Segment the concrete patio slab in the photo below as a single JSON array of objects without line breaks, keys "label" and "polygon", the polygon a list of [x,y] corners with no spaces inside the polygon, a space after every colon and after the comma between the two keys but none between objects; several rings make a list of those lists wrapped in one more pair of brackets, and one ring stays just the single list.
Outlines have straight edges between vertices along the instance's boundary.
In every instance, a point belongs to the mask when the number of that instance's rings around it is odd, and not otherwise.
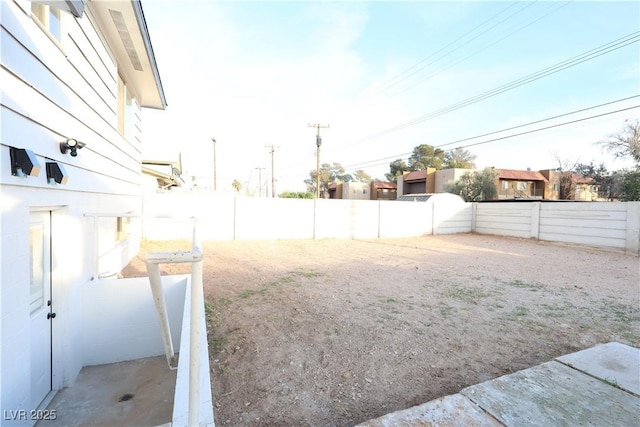
[{"label": "concrete patio slab", "polygon": [[640,396],[640,349],[635,348],[616,342],[612,342],[556,358],[557,361],[586,373],[602,380],[607,381],[636,395]]},{"label": "concrete patio slab", "polygon": [[357,427],[400,427],[423,426],[440,426],[461,427],[474,426],[485,427],[493,427],[502,425],[468,399],[460,394],[456,394],[437,399],[418,406],[386,415],[382,417],[362,423]]},{"label": "concrete patio slab", "polygon": [[553,360],[544,364],[463,389],[461,393],[507,426],[560,426],[591,425],[595,426],[612,425],[628,426],[640,424],[640,398]]},{"label": "concrete patio slab", "polygon": [[165,356],[159,356],[104,365],[84,367],[71,387],[60,390],[47,408],[56,411],[57,419],[42,421],[35,425],[39,427],[120,426],[157,426],[171,422],[172,418],[176,371],[169,369]]},{"label": "concrete patio slab", "polygon": [[458,394],[444,397],[415,407],[393,413],[362,423],[359,427],[468,426],[504,425],[509,427],[532,426],[602,426],[607,425],[640,426],[640,396],[638,389],[640,362],[640,349],[613,342],[557,358],[553,361],[465,388]]}]

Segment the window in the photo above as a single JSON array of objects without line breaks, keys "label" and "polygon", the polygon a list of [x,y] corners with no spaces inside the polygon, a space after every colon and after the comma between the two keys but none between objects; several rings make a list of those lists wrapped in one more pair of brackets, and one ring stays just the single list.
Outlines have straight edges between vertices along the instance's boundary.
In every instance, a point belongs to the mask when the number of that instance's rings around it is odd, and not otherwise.
[{"label": "window", "polygon": [[554,183],[553,186],[553,190],[554,192],[558,192],[559,190],[559,185],[558,183]]},{"label": "window", "polygon": [[517,188],[519,191],[523,191],[527,189],[527,183],[525,182],[518,182],[517,184]]},{"label": "window", "polygon": [[62,31],[61,14],[59,9],[48,5],[33,3],[31,5],[31,10],[34,17],[41,25],[53,38],[59,42],[61,41]]},{"label": "window", "polygon": [[127,140],[133,136],[133,126],[134,118],[133,99],[129,90],[120,76],[118,78],[118,130]]},{"label": "window", "polygon": [[129,231],[130,217],[118,217],[116,221],[116,241],[118,242],[129,238]]},{"label": "window", "polygon": [[507,190],[509,187],[509,182],[507,181],[502,181],[502,188],[503,190]]},{"label": "window", "polygon": [[29,232],[30,246],[30,311],[32,315],[44,305],[45,286],[44,269],[44,258],[45,254],[44,243],[44,226],[40,224],[31,225]]}]

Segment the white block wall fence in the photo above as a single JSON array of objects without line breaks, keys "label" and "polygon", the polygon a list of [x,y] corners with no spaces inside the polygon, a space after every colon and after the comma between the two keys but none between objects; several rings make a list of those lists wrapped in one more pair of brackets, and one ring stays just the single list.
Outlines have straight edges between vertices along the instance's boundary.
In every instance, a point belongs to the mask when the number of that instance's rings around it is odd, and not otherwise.
[{"label": "white block wall fence", "polygon": [[[233,195],[192,192],[169,192],[144,195],[143,207],[145,215],[181,215],[198,217],[200,234],[203,240],[239,240],[339,238],[358,239],[393,238],[471,232],[593,246],[621,250],[634,254],[640,254],[640,202],[611,203],[607,202],[532,202],[466,203],[451,194],[439,194],[425,202],[342,200],[315,200],[237,197]],[[179,239],[188,234],[190,222],[179,225],[160,219],[144,219],[143,226],[143,237],[149,240]]]}]

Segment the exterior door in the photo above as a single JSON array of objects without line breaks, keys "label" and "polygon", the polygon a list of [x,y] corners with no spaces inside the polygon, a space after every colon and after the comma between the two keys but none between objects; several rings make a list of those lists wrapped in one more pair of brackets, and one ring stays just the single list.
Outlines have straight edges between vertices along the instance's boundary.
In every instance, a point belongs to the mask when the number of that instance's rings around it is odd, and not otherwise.
[{"label": "exterior door", "polygon": [[52,389],[52,321],[55,316],[52,312],[51,291],[51,212],[32,212],[30,216],[29,235],[30,257],[30,296],[29,301],[30,319],[31,397],[31,408],[37,408]]}]

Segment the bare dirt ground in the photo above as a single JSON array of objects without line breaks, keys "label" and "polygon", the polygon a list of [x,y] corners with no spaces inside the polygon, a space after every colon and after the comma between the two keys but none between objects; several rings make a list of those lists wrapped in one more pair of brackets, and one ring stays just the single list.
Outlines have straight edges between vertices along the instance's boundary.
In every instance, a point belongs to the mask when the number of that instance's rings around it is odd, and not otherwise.
[{"label": "bare dirt ground", "polygon": [[[222,426],[349,426],[458,391],[467,386],[545,362],[559,356],[613,340],[640,347],[640,258],[611,251],[481,235],[466,234],[390,240],[242,241],[205,243],[205,292],[216,424]],[[188,242],[145,242],[143,252],[188,249]],[[125,276],[146,275],[140,255],[124,272]],[[161,267],[168,274],[188,272],[187,265]]]}]

